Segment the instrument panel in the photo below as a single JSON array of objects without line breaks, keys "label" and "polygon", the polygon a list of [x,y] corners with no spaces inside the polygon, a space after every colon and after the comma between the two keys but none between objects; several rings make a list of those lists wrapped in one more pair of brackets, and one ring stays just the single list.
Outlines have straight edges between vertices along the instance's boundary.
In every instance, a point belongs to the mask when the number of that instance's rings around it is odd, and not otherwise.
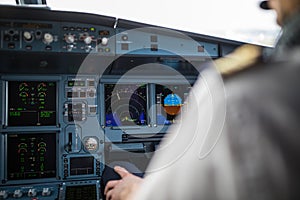
[{"label": "instrument panel", "polygon": [[0,199],[63,199],[101,199],[101,181],[105,166],[114,161],[126,161],[136,164],[143,172],[151,159],[150,155],[157,147],[171,125],[178,123],[189,104],[188,98],[190,90],[208,61],[223,56],[242,43],[196,34],[156,27],[112,17],[83,13],[54,11],[47,9],[12,6],[0,6],[0,116]]},{"label": "instrument panel", "polygon": [[[1,129],[1,148],[4,150],[0,158],[6,162],[1,162],[1,187],[2,197],[10,198],[35,197],[45,197],[55,195],[61,196],[62,188],[66,187],[63,199],[68,199],[69,192],[74,190],[78,186],[64,186],[80,180],[90,181],[92,185],[87,185],[86,191],[97,186],[95,195],[99,198],[99,183],[105,164],[114,159],[113,154],[124,149],[123,144],[131,144],[131,150],[139,151],[141,155],[145,153],[145,143],[151,142],[157,144],[171,123],[176,123],[175,116],[184,111],[185,99],[191,86],[176,83],[163,85],[144,81],[131,80],[130,83],[113,83],[115,79],[90,75],[75,76],[70,74],[64,75],[34,75],[1,75],[1,90],[3,95],[2,101],[1,115],[4,116]],[[106,149],[112,144],[119,144],[119,150]],[[149,136],[157,133],[160,137],[154,138]],[[44,185],[46,182],[49,186],[41,188],[40,184]],[[105,160],[105,154],[115,151],[108,156]],[[30,185],[30,189],[22,185]],[[155,82],[155,77],[149,79]]]}]

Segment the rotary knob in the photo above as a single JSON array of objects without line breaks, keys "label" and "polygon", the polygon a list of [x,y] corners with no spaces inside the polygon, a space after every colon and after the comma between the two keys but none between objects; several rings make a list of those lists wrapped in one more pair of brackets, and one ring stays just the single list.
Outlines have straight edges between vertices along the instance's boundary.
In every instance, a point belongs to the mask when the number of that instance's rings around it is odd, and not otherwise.
[{"label": "rotary knob", "polygon": [[104,47],[105,46],[108,44],[108,38],[104,37],[103,37],[101,41],[101,43]]},{"label": "rotary knob", "polygon": [[29,31],[25,31],[23,34],[23,36],[26,42],[27,41],[32,41],[33,37],[31,33]]},{"label": "rotary knob", "polygon": [[53,42],[54,39],[52,34],[48,33],[45,33],[44,35],[44,39],[43,40],[45,44],[49,44]]},{"label": "rotary knob", "polygon": [[84,39],[84,43],[88,45],[89,43],[90,45],[92,41],[92,37],[90,36],[86,36]]},{"label": "rotary knob", "polygon": [[70,43],[74,43],[75,39],[74,35],[68,34],[67,35],[66,34],[64,38],[66,42],[70,44]]}]

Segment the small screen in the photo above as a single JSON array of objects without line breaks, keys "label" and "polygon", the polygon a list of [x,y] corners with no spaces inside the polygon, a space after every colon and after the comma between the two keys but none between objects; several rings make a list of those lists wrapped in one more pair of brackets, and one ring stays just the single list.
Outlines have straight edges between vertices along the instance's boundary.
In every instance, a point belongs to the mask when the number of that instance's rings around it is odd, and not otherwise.
[{"label": "small screen", "polygon": [[56,176],[56,133],[25,134],[9,134],[7,137],[7,175],[8,180],[38,179],[39,178],[50,178]]},{"label": "small screen", "polygon": [[145,84],[105,84],[105,108],[106,126],[130,126],[143,125],[147,125],[147,88]]},{"label": "small screen", "polygon": [[85,175],[94,174],[94,157],[88,156],[90,157],[76,157],[70,158],[70,175]]},{"label": "small screen", "polygon": [[162,125],[167,125],[171,124],[176,123],[177,118],[177,115],[181,113],[183,109],[183,107],[186,103],[186,99],[191,88],[191,85],[187,84],[188,85],[158,85],[157,83],[156,88],[156,97],[157,119],[157,124]]},{"label": "small screen", "polygon": [[30,81],[9,81],[8,84],[8,126],[39,126],[56,125],[56,82]]},{"label": "small screen", "polygon": [[65,199],[68,200],[97,200],[97,190],[96,185],[81,185],[79,186],[67,186],[66,189],[66,195]]}]

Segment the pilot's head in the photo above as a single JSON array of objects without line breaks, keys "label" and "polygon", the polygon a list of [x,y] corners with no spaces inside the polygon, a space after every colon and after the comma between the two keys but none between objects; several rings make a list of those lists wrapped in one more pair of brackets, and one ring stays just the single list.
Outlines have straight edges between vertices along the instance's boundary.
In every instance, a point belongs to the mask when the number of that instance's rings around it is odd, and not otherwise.
[{"label": "pilot's head", "polygon": [[300,0],[270,0],[266,1],[262,1],[260,5],[262,9],[274,9],[277,15],[277,21],[278,25],[282,26],[287,19],[291,16],[297,12],[300,12]]}]

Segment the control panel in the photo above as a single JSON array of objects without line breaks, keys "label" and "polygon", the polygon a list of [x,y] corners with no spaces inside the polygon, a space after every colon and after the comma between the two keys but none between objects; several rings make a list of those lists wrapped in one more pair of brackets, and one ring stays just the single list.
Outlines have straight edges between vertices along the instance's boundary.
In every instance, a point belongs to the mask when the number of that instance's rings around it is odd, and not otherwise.
[{"label": "control panel", "polygon": [[52,199],[65,200],[82,199],[97,200],[102,199],[101,191],[103,187],[101,183],[104,169],[110,163],[116,161],[125,161],[133,163],[142,171],[146,169],[153,153],[171,125],[180,122],[189,105],[189,94],[200,73],[211,59],[221,57],[242,43],[202,35],[167,29],[111,17],[84,13],[57,11],[48,9],[17,6],[0,6],[0,160],[0,199]]},{"label": "control panel", "polygon": [[21,185],[17,187],[11,186],[6,188],[2,190],[0,190],[0,198],[3,199],[39,199],[52,200],[58,197],[59,192],[58,187],[59,189],[58,185],[48,185],[45,184],[41,185],[29,185],[31,186],[25,185]]},{"label": "control panel", "polygon": [[[129,79],[130,83],[116,81],[119,76],[98,76],[89,74],[77,76],[72,74],[50,75],[46,76],[34,74],[22,75],[7,75],[1,74],[1,93],[6,95],[1,98],[1,113],[3,117],[0,142],[2,151],[1,156],[1,179],[0,194],[3,199],[30,197],[50,199],[57,195],[61,199],[68,199],[67,196],[75,195],[77,188],[84,193],[88,191],[94,191],[96,199],[99,199],[99,183],[105,164],[120,159],[118,154],[124,150],[129,152],[134,151],[139,152],[145,165],[150,159],[142,156],[156,149],[155,148],[170,124],[178,122],[176,116],[185,111],[186,100],[190,89],[193,85],[174,82],[161,83],[161,79],[171,77],[150,77],[146,80]],[[83,189],[78,180],[90,182]],[[188,77],[191,83],[195,81],[197,77]]]},{"label": "control panel", "polygon": [[39,20],[30,22],[21,20],[12,21],[8,20],[3,20],[1,23],[1,49],[4,50],[19,51],[38,52],[42,51],[49,52],[62,52],[99,53],[105,55],[110,55],[114,53],[114,42],[110,41],[110,37],[114,35],[114,29],[112,28],[90,24],[70,23],[40,21]]},{"label": "control panel", "polygon": [[89,182],[83,192],[94,191],[96,200],[100,198],[99,183],[104,167],[104,145],[105,141],[103,129],[99,125],[99,96],[97,90],[99,76],[91,75],[80,76],[72,75],[9,75],[1,74],[1,90],[3,95],[1,99],[1,116],[3,116],[0,144],[1,148],[1,179],[0,194],[3,199],[18,198],[47,199],[66,199],[67,193],[72,199],[73,190],[68,188],[74,188],[78,180],[83,180]]}]

